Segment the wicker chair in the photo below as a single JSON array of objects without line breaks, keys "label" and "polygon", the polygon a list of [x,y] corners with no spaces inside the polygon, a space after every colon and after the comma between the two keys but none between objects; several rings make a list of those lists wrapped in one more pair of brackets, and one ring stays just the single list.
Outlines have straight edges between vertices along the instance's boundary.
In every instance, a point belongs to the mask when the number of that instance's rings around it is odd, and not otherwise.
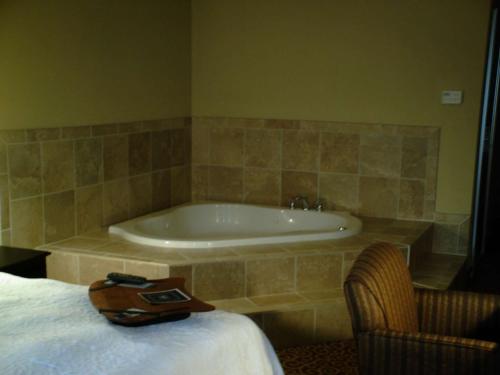
[{"label": "wicker chair", "polygon": [[371,246],[363,251],[355,262],[345,282],[344,289],[359,354],[359,368],[361,374],[500,374],[499,357],[500,315],[500,296],[453,291],[442,291],[413,288],[410,275],[400,250],[391,244],[379,243]]}]

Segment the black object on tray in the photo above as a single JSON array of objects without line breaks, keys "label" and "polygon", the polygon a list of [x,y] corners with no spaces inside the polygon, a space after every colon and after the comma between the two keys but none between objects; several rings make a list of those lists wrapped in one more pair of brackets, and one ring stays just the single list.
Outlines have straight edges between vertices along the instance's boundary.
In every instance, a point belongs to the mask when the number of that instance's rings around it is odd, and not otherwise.
[{"label": "black object on tray", "polygon": [[190,294],[184,287],[185,278],[172,278],[148,280],[139,276],[119,274],[109,274],[109,279],[96,281],[89,286],[89,297],[95,308],[113,323],[128,326],[139,326],[184,319],[188,318],[192,312],[202,312],[214,310],[215,307],[200,300]]}]

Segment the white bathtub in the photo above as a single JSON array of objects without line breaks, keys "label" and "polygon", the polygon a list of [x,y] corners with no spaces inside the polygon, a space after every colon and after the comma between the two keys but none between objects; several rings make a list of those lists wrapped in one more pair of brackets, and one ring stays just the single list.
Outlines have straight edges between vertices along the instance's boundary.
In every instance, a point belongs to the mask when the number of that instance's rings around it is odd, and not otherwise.
[{"label": "white bathtub", "polygon": [[214,203],[202,203],[200,204],[188,204],[157,212],[110,226],[108,231],[134,243],[169,248],[205,248],[250,245],[314,241],[343,238],[358,234],[363,226],[360,220],[345,212],[322,212],[308,211],[240,204]]}]

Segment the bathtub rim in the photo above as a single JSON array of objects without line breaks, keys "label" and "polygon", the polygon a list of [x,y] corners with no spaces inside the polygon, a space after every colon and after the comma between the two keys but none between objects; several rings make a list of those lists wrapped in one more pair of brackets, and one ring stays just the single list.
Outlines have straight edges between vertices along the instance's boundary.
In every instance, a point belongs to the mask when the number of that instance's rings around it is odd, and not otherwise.
[{"label": "bathtub rim", "polygon": [[188,202],[165,209],[147,214],[118,223],[110,225],[108,228],[109,233],[120,237],[125,240],[141,245],[153,246],[168,249],[187,249],[200,250],[227,247],[258,246],[259,245],[277,245],[282,244],[333,240],[351,237],[361,233],[363,226],[362,220],[347,211],[335,211],[331,210],[320,212],[309,210],[313,214],[334,214],[351,221],[348,229],[344,231],[327,231],[323,230],[313,231],[310,230],[301,232],[300,231],[290,232],[295,234],[265,235],[261,235],[258,237],[241,237],[229,239],[214,238],[187,240],[184,238],[177,238],[173,237],[167,240],[157,236],[152,235],[147,236],[135,234],[137,231],[132,227],[137,221],[154,218],[184,207],[207,205],[227,205],[248,206],[278,210],[291,210],[287,207],[256,204],[250,204],[230,202],[212,201],[199,201],[197,202]]}]

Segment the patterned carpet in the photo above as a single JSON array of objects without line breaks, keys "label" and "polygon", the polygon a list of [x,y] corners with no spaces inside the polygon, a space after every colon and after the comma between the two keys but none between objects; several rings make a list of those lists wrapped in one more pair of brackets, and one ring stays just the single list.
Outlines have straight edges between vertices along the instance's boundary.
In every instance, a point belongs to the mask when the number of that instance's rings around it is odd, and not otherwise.
[{"label": "patterned carpet", "polygon": [[354,341],[351,340],[347,341],[337,341],[335,342],[288,348],[277,350],[278,355],[284,369],[286,375],[335,375],[339,374],[346,375],[357,375],[357,355]]}]

